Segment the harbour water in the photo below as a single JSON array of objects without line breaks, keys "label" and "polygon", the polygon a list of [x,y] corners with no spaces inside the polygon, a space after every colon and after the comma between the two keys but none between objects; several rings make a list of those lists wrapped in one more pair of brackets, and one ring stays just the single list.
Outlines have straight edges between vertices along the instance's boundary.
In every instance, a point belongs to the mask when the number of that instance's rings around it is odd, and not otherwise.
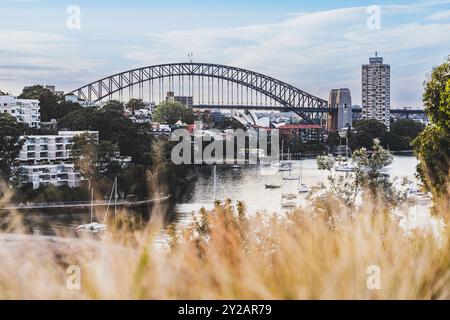
[{"label": "harbour water", "polygon": [[[246,205],[248,214],[253,214],[257,212],[278,213],[284,211],[281,202],[283,188],[269,189],[265,187],[266,184],[281,185],[283,178],[292,175],[299,175],[301,167],[302,177],[302,182],[307,185],[311,186],[327,180],[328,172],[317,169],[316,159],[304,159],[301,164],[300,161],[294,161],[294,167],[293,171],[273,172],[261,166],[244,166],[239,170],[234,170],[229,167],[217,166],[216,198],[222,201],[228,199],[235,201],[243,201]],[[210,208],[213,206],[214,196],[214,183],[211,173],[200,175],[195,187],[182,204],[177,204],[175,208],[177,215],[177,222],[182,225],[188,225],[192,220],[192,211],[198,211],[201,207]],[[414,156],[395,156],[391,165],[385,168],[391,178],[396,178],[400,181],[404,176],[413,182],[416,170],[417,160]],[[298,195],[297,205],[307,206],[306,193]]]},{"label": "harbour water", "polygon": [[[258,212],[279,213],[284,211],[281,204],[282,188],[272,189],[265,188],[267,184],[281,185],[283,177],[299,174],[301,168],[303,182],[309,186],[326,181],[328,173],[317,169],[316,159],[305,159],[301,161],[294,161],[294,169],[290,172],[284,172],[272,171],[267,167],[256,165],[247,165],[235,170],[229,166],[217,166],[216,175],[216,199],[222,200],[229,199],[233,201],[244,201],[249,215]],[[175,205],[171,216],[178,225],[188,225],[192,220],[192,212],[197,211],[202,207],[212,208],[214,200],[214,181],[211,170],[199,170],[198,179],[185,196],[182,202]],[[57,235],[61,234],[68,235],[74,235],[74,230],[77,225],[89,222],[89,212],[77,214],[73,214],[53,212],[35,214],[24,214],[24,223],[28,232],[32,233]],[[417,161],[415,157],[409,156],[394,156],[394,162],[385,170],[389,175],[400,180],[404,177],[414,180]],[[299,194],[296,202],[300,205],[307,206],[306,194]],[[419,216],[427,213],[427,206],[416,210]]]}]

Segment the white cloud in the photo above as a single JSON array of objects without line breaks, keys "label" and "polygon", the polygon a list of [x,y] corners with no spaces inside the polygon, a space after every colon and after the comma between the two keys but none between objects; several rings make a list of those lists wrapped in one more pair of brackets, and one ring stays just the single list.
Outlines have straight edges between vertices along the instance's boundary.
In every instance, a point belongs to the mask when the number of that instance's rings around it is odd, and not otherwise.
[{"label": "white cloud", "polygon": [[100,59],[84,58],[79,55],[79,43],[75,40],[59,34],[43,32],[32,31],[0,30],[0,79],[0,88],[4,91],[11,91],[18,94],[25,85],[51,83],[63,86],[69,83],[70,89],[73,85],[73,79],[88,74],[92,70],[99,68],[102,64]]},{"label": "white cloud", "polygon": [[[205,62],[217,62],[246,68],[279,78],[311,93],[326,98],[331,87],[351,87],[355,105],[360,103],[360,68],[377,49],[385,57],[385,61],[392,64],[393,74],[392,84],[399,86],[392,89],[397,95],[392,97],[394,105],[414,104],[419,106],[423,80],[426,73],[432,65],[440,62],[444,56],[442,52],[450,52],[450,24],[439,24],[407,23],[383,28],[378,31],[368,30],[366,26],[367,13],[365,8],[360,7],[303,14],[288,19],[280,23],[234,28],[175,31],[149,35],[150,41],[148,48],[133,49],[126,54],[126,58],[136,61],[138,65],[147,65],[165,62],[186,61],[188,52],[194,52],[194,60]],[[426,59],[430,64],[418,63],[406,67],[405,62],[411,61],[411,51],[415,60]]]},{"label": "white cloud", "polygon": [[439,11],[432,14],[427,17],[427,19],[432,20],[450,20],[450,10],[446,10],[442,11]]},{"label": "white cloud", "polygon": [[[436,22],[424,19],[417,20],[418,13],[423,17],[435,10],[434,6],[441,5],[450,1],[427,1],[408,5],[382,6],[382,28],[378,31],[368,30],[366,24],[368,16],[365,6],[308,13],[291,14],[283,22],[227,28],[207,28],[191,30],[179,30],[140,35],[133,35],[118,42],[98,34],[93,35],[68,33],[77,39],[54,33],[6,30],[0,31],[0,89],[17,91],[25,85],[36,83],[53,83],[65,89],[71,89],[106,75],[135,67],[170,62],[187,61],[187,52],[194,52],[194,61],[228,64],[257,71],[281,79],[315,95],[326,98],[330,89],[336,87],[350,87],[355,104],[360,104],[360,80],[361,66],[377,49],[392,66],[392,99],[394,105],[419,105],[424,77],[432,66],[442,61],[450,51],[450,22]],[[403,19],[411,13],[415,20]]]}]

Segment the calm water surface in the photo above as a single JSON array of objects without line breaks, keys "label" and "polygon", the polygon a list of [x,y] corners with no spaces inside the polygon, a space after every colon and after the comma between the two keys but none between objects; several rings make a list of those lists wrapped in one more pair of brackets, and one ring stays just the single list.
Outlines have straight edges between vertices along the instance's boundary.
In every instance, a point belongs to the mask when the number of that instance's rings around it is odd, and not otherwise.
[{"label": "calm water surface", "polygon": [[[326,181],[327,172],[318,170],[315,159],[306,159],[301,162],[297,161],[293,162],[295,167],[292,172],[271,172],[270,167],[258,166],[244,166],[239,170],[234,170],[226,166],[217,166],[216,198],[222,200],[228,199],[244,201],[248,209],[248,214],[253,214],[257,212],[282,212],[281,199],[282,189],[265,189],[266,184],[282,185],[282,178],[291,175],[298,175],[301,169],[303,182],[309,186]],[[199,171],[199,178],[193,187],[186,196],[182,203],[177,204],[174,209],[175,221],[181,225],[188,225],[192,220],[192,212],[197,211],[202,207],[211,208],[214,200],[214,183],[211,171]],[[73,214],[61,214],[53,213],[26,214],[25,219],[25,224],[29,232],[41,234],[56,234],[75,235],[74,229],[77,225],[89,222],[89,213]],[[407,156],[395,156],[392,164],[386,168],[391,177],[407,177],[413,181],[417,161],[415,157]],[[307,205],[305,199],[306,195],[302,194],[297,201],[298,205]],[[296,187],[297,182],[288,182]]]}]

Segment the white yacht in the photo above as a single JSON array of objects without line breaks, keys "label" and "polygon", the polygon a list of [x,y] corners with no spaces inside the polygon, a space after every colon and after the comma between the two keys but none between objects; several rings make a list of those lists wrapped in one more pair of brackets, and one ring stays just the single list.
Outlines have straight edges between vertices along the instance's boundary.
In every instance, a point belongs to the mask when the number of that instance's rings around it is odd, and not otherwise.
[{"label": "white yacht", "polygon": [[353,165],[347,161],[340,161],[342,162],[338,162],[335,166],[335,171],[342,172],[353,172],[355,169]]},{"label": "white yacht", "polygon": [[93,202],[93,188],[91,188],[91,194],[90,223],[77,226],[76,229],[77,232],[82,232],[82,231],[94,233],[99,233],[107,229],[106,221],[111,204],[113,195],[114,195],[114,215],[116,212],[116,207],[118,195],[117,194],[117,176],[114,181],[109,200],[105,215],[102,223],[96,222],[94,221]]},{"label": "white yacht", "polygon": [[303,175],[302,170],[303,172],[302,165],[302,159],[300,159],[300,163],[299,180],[298,189],[298,193],[305,193],[309,192],[309,187],[305,184],[303,182]]}]

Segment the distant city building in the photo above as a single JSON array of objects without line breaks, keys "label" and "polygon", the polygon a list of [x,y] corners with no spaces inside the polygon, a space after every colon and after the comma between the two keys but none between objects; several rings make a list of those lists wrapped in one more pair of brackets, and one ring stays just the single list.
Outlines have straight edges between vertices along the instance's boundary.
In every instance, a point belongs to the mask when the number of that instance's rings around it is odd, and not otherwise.
[{"label": "distant city building", "polygon": [[[73,188],[78,187],[84,179],[79,172],[75,172],[73,160],[71,156],[71,148],[74,137],[86,133],[83,131],[59,131],[57,135],[31,135],[19,137],[24,141],[21,150],[17,159],[19,162],[19,172],[23,182],[32,184],[33,188],[36,189],[43,184],[51,184],[57,186],[66,185]],[[96,141],[98,141],[98,131],[85,131],[88,133],[93,136]]]},{"label": "distant city building", "polygon": [[369,58],[369,64],[362,65],[362,119],[376,119],[385,124],[388,129],[390,128],[390,65],[386,64],[383,64],[383,58],[378,56],[376,52],[375,57]]},{"label": "distant city building", "polygon": [[77,96],[73,94],[69,94],[64,96],[65,101],[75,103],[77,103],[84,107],[93,106],[95,105],[95,103],[85,100],[79,99],[78,96]]},{"label": "distant city building", "polygon": [[58,90],[56,90],[56,86],[54,85],[47,85],[44,87],[56,95],[62,96],[64,95],[64,91]]},{"label": "distant city building", "polygon": [[286,124],[278,127],[282,136],[287,136],[287,140],[296,141],[300,140],[304,143],[315,142],[322,142],[324,139],[324,130],[321,125],[311,124]]},{"label": "distant city building", "polygon": [[217,109],[211,112],[211,118],[215,126],[216,125],[220,125],[224,123],[225,119],[225,114],[224,114]]},{"label": "distant city building", "polygon": [[152,116],[155,109],[156,108],[154,103],[150,103],[144,102],[144,104],[142,108],[141,109],[131,110],[126,109],[127,115],[130,120],[135,123],[151,123],[152,121]]},{"label": "distant city building", "polygon": [[342,88],[340,89],[333,89],[330,91],[329,98],[328,102],[331,109],[335,109],[333,113],[329,115],[327,123],[328,131],[337,131],[345,127],[352,127],[352,103],[350,91],[348,88]]},{"label": "distant city building", "polygon": [[168,91],[166,97],[166,101],[174,101],[179,102],[186,106],[187,107],[192,107],[193,105],[193,97],[191,96],[175,96],[174,92],[170,91]]},{"label": "distant city building", "polygon": [[33,128],[40,128],[40,111],[39,100],[31,99],[18,99],[17,97],[10,95],[0,95],[0,113],[7,113],[16,118],[18,122],[24,123]]}]

